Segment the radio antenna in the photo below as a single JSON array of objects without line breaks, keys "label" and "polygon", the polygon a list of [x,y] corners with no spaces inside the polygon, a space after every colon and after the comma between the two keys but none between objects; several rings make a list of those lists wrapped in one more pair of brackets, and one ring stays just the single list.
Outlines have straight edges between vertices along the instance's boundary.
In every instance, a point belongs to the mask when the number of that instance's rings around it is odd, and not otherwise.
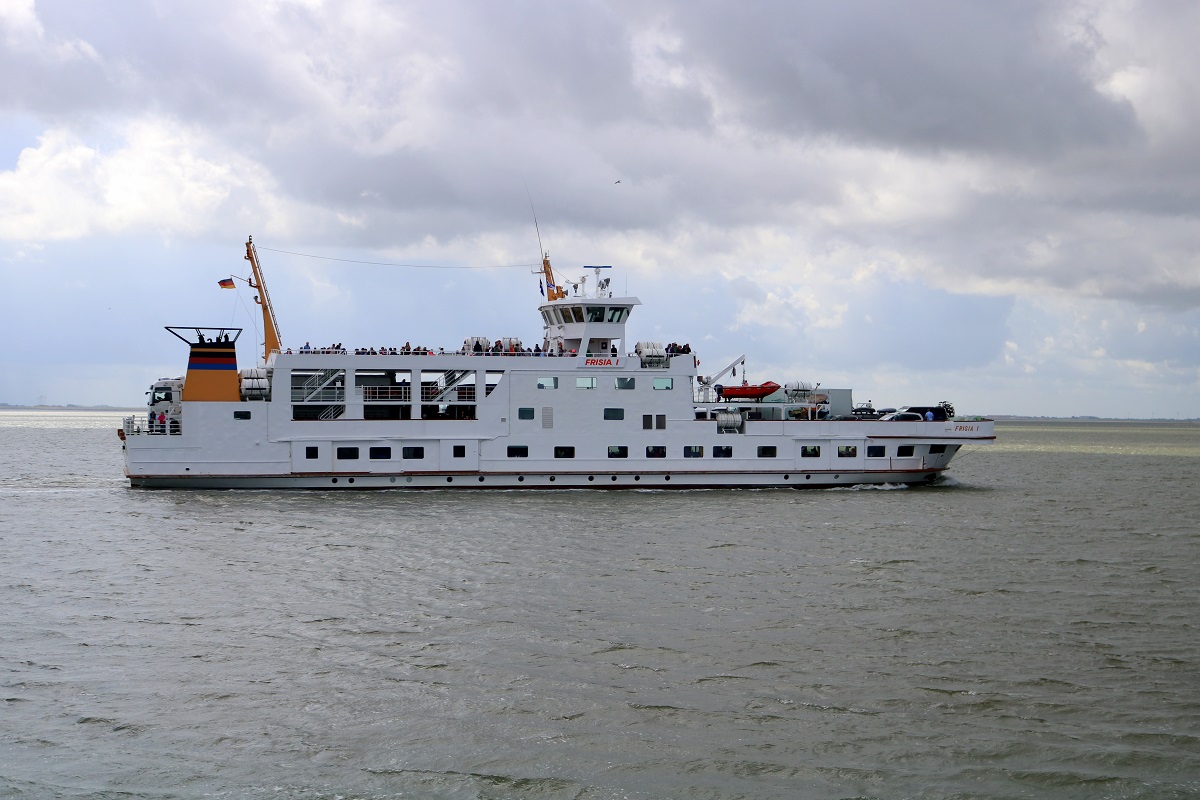
[{"label": "radio antenna", "polygon": [[541,238],[533,202],[532,197],[527,184],[525,186],[530,205],[536,232],[539,244],[539,255],[544,256],[544,252]]}]

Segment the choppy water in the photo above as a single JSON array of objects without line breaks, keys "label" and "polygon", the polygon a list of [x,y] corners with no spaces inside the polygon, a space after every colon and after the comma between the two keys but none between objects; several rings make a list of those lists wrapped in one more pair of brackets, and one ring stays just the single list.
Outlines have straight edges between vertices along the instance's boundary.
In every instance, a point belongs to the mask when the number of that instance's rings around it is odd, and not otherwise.
[{"label": "choppy water", "polygon": [[1200,795],[1200,501],[1200,425],[1050,422],[1000,424],[1001,444],[960,454],[946,484],[922,489],[655,493],[297,493],[130,491],[121,475],[115,415],[0,412],[0,796],[23,798],[835,798],[1180,798]]}]

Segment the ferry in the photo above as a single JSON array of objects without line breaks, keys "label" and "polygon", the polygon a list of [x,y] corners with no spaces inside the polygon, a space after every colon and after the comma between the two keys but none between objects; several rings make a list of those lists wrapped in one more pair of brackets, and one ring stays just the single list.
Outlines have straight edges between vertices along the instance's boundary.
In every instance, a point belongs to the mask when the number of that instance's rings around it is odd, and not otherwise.
[{"label": "ferry", "polygon": [[745,382],[745,355],[707,376],[691,346],[629,340],[626,332],[639,298],[613,295],[604,267],[590,267],[578,281],[559,281],[546,253],[533,273],[543,285],[540,340],[531,348],[517,336],[469,335],[456,349],[283,346],[252,236],[245,246],[251,274],[242,280],[255,291],[263,322],[262,361],[239,370],[236,349],[240,328],[168,326],[167,330],[190,348],[184,376],[156,380],[149,389],[147,412],[126,417],[118,431],[130,487],[226,489],[742,489],[839,487],[866,484],[927,484],[939,478],[962,446],[992,443],[995,422],[983,417],[957,416],[950,402],[902,407],[889,414],[864,414],[850,391],[799,381],[738,385],[738,368]]}]

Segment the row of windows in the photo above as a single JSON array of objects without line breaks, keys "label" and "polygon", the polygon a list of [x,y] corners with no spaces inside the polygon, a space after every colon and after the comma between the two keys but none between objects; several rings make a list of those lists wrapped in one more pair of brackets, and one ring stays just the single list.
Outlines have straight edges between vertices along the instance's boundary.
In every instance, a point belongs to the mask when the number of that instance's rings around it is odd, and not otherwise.
[{"label": "row of windows", "polygon": [[[509,445],[507,449],[507,457],[512,458],[525,458],[529,456],[529,445]],[[629,447],[622,445],[610,445],[607,449],[607,458],[629,458]],[[667,458],[667,446],[651,445],[646,447],[646,458]],[[684,458],[704,458],[705,446],[684,446],[682,453]],[[572,446],[555,446],[554,451],[554,458],[575,458],[576,447]],[[712,451],[712,458],[733,458],[733,446],[713,446]],[[756,455],[761,458],[777,458],[777,446],[758,446]]]},{"label": "row of windows", "polygon": [[[373,446],[368,448],[368,459],[373,460],[391,460],[393,449],[389,446]],[[336,448],[336,457],[340,460],[357,460],[360,456],[360,448],[356,446],[341,446]],[[401,459],[424,459],[425,448],[421,446],[403,446],[401,450]],[[524,458],[529,456],[529,447],[525,445],[509,445],[506,454],[510,458]],[[667,458],[667,446],[651,445],[646,447],[646,458]],[[682,453],[684,458],[704,458],[705,446],[684,446]],[[711,458],[733,458],[733,446],[712,446]],[[554,458],[575,458],[575,446],[555,446]],[[777,446],[757,446],[756,453],[759,458],[777,458]],[[821,447],[814,445],[801,446],[801,458],[815,458],[821,456]],[[627,446],[608,446],[608,458],[627,458],[629,450]],[[837,454],[840,458],[857,457],[857,445],[839,445]],[[867,449],[867,458],[886,458],[886,448],[881,445],[869,445]],[[896,449],[896,458],[913,457],[914,445],[899,445]],[[306,458],[311,460],[319,458],[319,447],[309,445],[306,449]],[[466,454],[466,445],[454,445],[452,455],[456,458],[464,458]],[[943,454],[947,448],[944,444],[930,445],[930,454]]]},{"label": "row of windows", "polygon": [[[558,389],[560,378],[556,376],[545,376],[537,378],[537,389]],[[576,389],[598,389],[598,378],[593,376],[576,378]],[[659,377],[652,379],[652,389],[657,390],[673,390],[673,377]],[[628,390],[635,389],[636,381],[635,377],[615,377],[614,382],[615,389]]]},{"label": "row of windows", "polygon": [[[666,415],[658,415],[644,414],[643,419],[643,430],[666,429]],[[625,409],[615,407],[603,408],[603,419],[610,421],[620,421],[625,419]],[[531,407],[518,407],[517,420],[535,420],[535,409]]]}]

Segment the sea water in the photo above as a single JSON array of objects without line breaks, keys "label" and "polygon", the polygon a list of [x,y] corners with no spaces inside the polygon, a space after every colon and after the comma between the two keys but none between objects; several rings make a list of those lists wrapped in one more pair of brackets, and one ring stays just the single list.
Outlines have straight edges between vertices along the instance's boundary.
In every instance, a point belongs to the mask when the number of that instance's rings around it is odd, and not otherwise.
[{"label": "sea water", "polygon": [[1200,795],[1200,424],[1065,421],[1001,422],[996,446],[963,449],[945,479],[931,487],[785,491],[403,493],[132,490],[122,476],[117,414],[2,412],[0,427],[0,798],[559,798],[1180,798]]}]

